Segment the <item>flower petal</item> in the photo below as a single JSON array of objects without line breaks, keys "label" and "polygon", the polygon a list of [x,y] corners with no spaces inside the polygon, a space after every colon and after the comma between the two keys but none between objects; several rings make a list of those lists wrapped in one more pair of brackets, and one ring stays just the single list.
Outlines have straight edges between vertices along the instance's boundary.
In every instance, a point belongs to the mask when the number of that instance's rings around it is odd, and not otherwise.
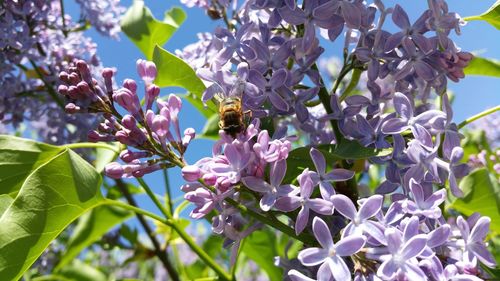
[{"label": "flower petal", "polygon": [[299,252],[298,257],[299,260],[303,265],[308,266],[314,266],[323,263],[328,256],[328,251],[324,249],[318,248],[312,247],[314,248],[308,248],[303,250]]},{"label": "flower petal", "polygon": [[372,217],[379,212],[382,206],[383,200],[383,196],[381,195],[374,195],[365,200],[365,201],[359,210],[358,217],[362,220],[368,219],[368,218]]},{"label": "flower petal", "polygon": [[327,225],[321,218],[317,217],[316,216],[313,220],[313,233],[317,240],[324,249],[332,249],[334,246],[333,240],[331,234],[331,233]]},{"label": "flower petal", "polygon": [[336,246],[335,244],[336,254],[339,256],[348,256],[352,255],[357,252],[364,246],[366,242],[366,238],[364,236],[360,235],[352,235],[347,237],[346,237],[337,242]]},{"label": "flower petal", "polygon": [[342,214],[345,217],[351,220],[354,220],[356,216],[357,212],[357,211],[354,205],[350,199],[347,196],[340,194],[331,197],[331,200],[336,210]]}]

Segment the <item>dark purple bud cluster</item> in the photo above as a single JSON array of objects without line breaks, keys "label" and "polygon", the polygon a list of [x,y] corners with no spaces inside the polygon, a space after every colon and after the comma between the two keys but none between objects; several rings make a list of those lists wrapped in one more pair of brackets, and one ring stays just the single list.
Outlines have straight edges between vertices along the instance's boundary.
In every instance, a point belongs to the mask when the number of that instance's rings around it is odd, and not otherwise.
[{"label": "dark purple bud cluster", "polygon": [[[131,79],[125,79],[121,88],[114,90],[113,83],[114,70],[109,68],[103,69],[101,75],[102,79],[98,80],[92,77],[89,67],[85,61],[76,61],[76,66],[60,73],[59,77],[63,83],[59,87],[59,93],[65,96],[67,102],[66,109],[68,113],[88,112],[93,113],[101,113],[105,120],[94,129],[88,133],[88,139],[93,142],[106,141],[104,142],[117,141],[129,147],[120,153],[120,158],[125,164],[120,164],[116,162],[107,165],[105,171],[107,175],[113,178],[130,177],[141,177],[145,174],[176,165],[183,165],[182,157],[188,145],[195,135],[194,129],[188,128],[182,134],[179,126],[178,115],[182,106],[182,102],[180,98],[172,94],[165,101],[157,100],[161,88],[153,83],[157,74],[156,66],[151,62],[143,60],[137,60],[137,70],[145,85],[144,93],[145,109],[141,104],[137,91],[137,83]],[[125,110],[126,114],[122,116],[116,106],[118,105]],[[156,105],[157,112],[153,111],[153,105]]]}]

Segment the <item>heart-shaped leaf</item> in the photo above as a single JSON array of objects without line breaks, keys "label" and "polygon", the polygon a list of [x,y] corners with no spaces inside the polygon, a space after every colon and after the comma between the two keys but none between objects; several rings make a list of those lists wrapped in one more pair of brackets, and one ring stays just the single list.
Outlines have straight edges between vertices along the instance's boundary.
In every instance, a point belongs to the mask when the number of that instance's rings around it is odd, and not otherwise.
[{"label": "heart-shaped leaf", "polygon": [[[104,199],[100,191],[101,177],[94,168],[74,152],[66,148],[51,147],[28,140],[9,136],[2,136],[0,152],[0,175],[12,174],[16,172],[15,180],[11,178],[2,182],[0,189],[4,191],[0,199],[0,205],[3,210],[0,217],[0,275],[3,280],[18,280],[22,275],[44,251],[51,241],[73,221],[87,211],[103,203]],[[17,170],[13,170],[13,164],[17,166]],[[9,142],[12,146],[4,145]]]}]

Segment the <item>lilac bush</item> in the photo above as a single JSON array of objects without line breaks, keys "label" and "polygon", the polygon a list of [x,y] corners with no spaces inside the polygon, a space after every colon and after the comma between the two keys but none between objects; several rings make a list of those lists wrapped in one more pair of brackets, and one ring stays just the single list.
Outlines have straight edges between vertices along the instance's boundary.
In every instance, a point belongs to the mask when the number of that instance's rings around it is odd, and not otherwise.
[{"label": "lilac bush", "polygon": [[[44,69],[37,66],[43,61],[47,66],[47,75],[21,83],[24,87],[56,83],[58,96],[49,95],[44,107],[64,100],[65,120],[78,120],[91,126],[86,138],[91,142],[115,142],[120,144],[119,160],[106,164],[104,174],[120,186],[122,179],[136,179],[161,213],[162,217],[137,207],[132,195],[122,191],[128,203],[107,201],[149,217],[168,228],[165,246],[160,245],[146,223],[141,221],[170,279],[192,278],[181,265],[171,262],[165,253],[176,239],[182,240],[210,270],[199,276],[227,280],[252,278],[235,274],[244,260],[251,258],[274,280],[480,280],[497,277],[494,252],[496,231],[491,212],[476,204],[477,211],[463,207],[464,202],[478,201],[474,189],[490,187],[490,196],[496,196],[499,154],[495,132],[487,134],[493,148],[481,142],[482,150],[471,153],[470,140],[461,129],[469,123],[498,110],[498,106],[458,124],[454,123],[448,81],[459,82],[474,55],[460,49],[450,37],[458,34],[465,20],[450,10],[445,0],[430,0],[413,23],[403,5],[388,7],[380,0],[369,3],[358,0],[252,0],[242,1],[222,0],[186,1],[182,4],[203,9],[210,18],[220,23],[213,32],[197,34],[199,41],[175,52],[178,58],[156,46],[152,60],[137,59],[136,66],[141,82],[126,78],[119,87],[114,78],[116,70],[100,66],[93,43],[72,30],[78,26],[67,17],[52,22],[60,30],[42,29],[45,17],[62,9],[56,5],[24,4],[4,2],[4,22],[30,16],[41,21],[36,36],[24,31],[2,43],[6,59],[1,69],[8,95],[4,99],[18,103],[18,64],[27,58],[38,73]],[[216,140],[206,156],[191,163],[185,157],[196,134],[194,128],[182,128],[187,121],[178,119],[184,100],[178,95],[161,96],[160,86],[182,86],[189,91],[186,100],[212,115],[200,137],[213,136]],[[83,18],[103,34],[116,38],[118,30],[116,16],[122,12],[117,2],[77,1],[81,6]],[[169,186],[163,203],[141,178],[145,175],[178,167],[186,183],[181,186],[184,201],[174,209]],[[209,221],[214,239],[222,239],[216,251],[227,255],[221,258],[186,234],[179,214],[187,204],[191,206],[189,217]],[[320,58],[331,43],[339,41],[344,45],[341,57],[325,63]],[[2,107],[2,117],[15,126],[26,117],[15,115],[14,104]],[[44,54],[48,40],[61,43]],[[237,133],[228,132],[227,125],[239,128]],[[13,49],[27,51],[23,59]],[[213,120],[219,121],[220,130],[213,129]],[[218,114],[213,108],[213,102],[219,105]],[[30,29],[19,22],[20,30]],[[478,180],[477,172],[487,175]],[[195,84],[203,85],[203,90],[196,89]],[[29,102],[18,106],[33,107]]]}]

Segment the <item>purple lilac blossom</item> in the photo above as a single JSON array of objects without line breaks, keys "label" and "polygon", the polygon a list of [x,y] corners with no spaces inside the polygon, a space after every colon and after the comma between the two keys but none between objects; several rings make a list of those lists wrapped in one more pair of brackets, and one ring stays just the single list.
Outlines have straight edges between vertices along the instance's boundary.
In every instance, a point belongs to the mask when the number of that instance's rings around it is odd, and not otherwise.
[{"label": "purple lilac blossom", "polygon": [[[84,36],[83,31],[65,32],[58,1],[3,1],[0,7],[0,27],[2,31],[0,37],[1,62],[0,67],[0,86],[2,90],[0,97],[0,118],[4,124],[8,124],[15,130],[19,129],[19,124],[25,121],[28,130],[34,132],[36,137],[50,143],[61,144],[85,140],[85,130],[96,125],[96,119],[89,115],[84,118],[77,118],[66,114],[58,97],[48,94],[57,87],[59,72],[73,65],[76,60],[81,59],[85,60],[93,65],[97,72],[102,66],[96,53],[96,44],[88,37]],[[79,25],[71,20],[71,16],[65,15],[64,21],[67,29],[76,29]],[[110,1],[101,1],[103,6]]]}]

